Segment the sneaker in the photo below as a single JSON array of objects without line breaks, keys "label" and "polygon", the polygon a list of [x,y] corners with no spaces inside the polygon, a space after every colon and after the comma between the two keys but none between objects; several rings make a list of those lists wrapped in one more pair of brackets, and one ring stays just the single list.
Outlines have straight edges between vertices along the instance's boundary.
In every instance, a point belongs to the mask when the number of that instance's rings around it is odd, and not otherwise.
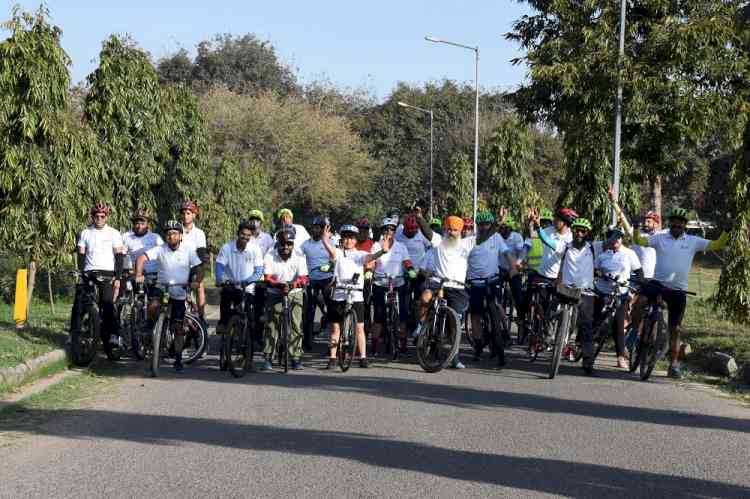
[{"label": "sneaker", "polygon": [[679,366],[671,366],[668,371],[668,377],[675,379],[683,379],[683,375]]},{"label": "sneaker", "polygon": [[333,358],[329,358],[325,368],[327,370],[335,369],[337,361],[337,359]]},{"label": "sneaker", "polygon": [[299,359],[293,359],[291,365],[291,369],[294,370],[299,371],[304,369]]},{"label": "sneaker", "polygon": [[261,368],[262,371],[271,371],[273,370],[273,366],[270,360],[265,360]]},{"label": "sneaker", "polygon": [[122,348],[122,339],[120,336],[116,335],[111,335],[109,340],[111,345],[120,348]]},{"label": "sneaker", "polygon": [[570,362],[574,362],[575,358],[574,356],[573,349],[570,345],[567,345],[564,350],[563,353],[563,357],[567,359]]},{"label": "sneaker", "polygon": [[589,376],[593,376],[594,374],[594,365],[593,361],[588,359],[584,359],[582,366],[585,374]]},{"label": "sneaker", "polygon": [[457,357],[455,358],[454,358],[450,365],[450,368],[457,369],[465,369],[465,365],[463,365]]},{"label": "sneaker", "polygon": [[177,373],[179,373],[183,371],[183,366],[182,362],[178,360],[174,364],[174,368]]},{"label": "sneaker", "polygon": [[369,364],[367,358],[360,358],[359,361],[359,367],[362,368],[368,368],[369,366]]}]

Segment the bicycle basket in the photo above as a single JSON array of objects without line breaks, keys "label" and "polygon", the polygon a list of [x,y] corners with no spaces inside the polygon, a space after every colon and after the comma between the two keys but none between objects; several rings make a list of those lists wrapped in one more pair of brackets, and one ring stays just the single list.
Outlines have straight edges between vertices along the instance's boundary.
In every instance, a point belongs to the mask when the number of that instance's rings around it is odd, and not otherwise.
[{"label": "bicycle basket", "polygon": [[556,288],[556,294],[563,298],[567,300],[574,301],[579,301],[581,296],[581,289],[564,285],[562,282],[558,282]]}]

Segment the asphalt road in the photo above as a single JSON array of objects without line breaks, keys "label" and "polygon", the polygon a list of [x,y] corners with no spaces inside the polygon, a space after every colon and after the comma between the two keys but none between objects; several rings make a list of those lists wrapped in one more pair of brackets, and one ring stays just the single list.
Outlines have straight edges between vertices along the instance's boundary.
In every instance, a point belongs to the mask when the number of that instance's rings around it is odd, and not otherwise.
[{"label": "asphalt road", "polygon": [[546,380],[545,364],[530,365],[514,351],[509,366],[500,371],[488,360],[464,370],[427,374],[411,361],[378,364],[366,370],[354,367],[347,373],[323,371],[319,354],[307,356],[303,373],[253,373],[237,381],[219,370],[214,356],[178,375],[168,371],[159,380],[144,377],[144,368],[127,362],[106,369],[125,380],[85,409],[60,411],[35,429],[18,429],[26,435],[0,450],[0,498],[64,497],[524,497],[750,497],[750,410],[709,390],[656,378],[646,384],[604,365],[599,378],[584,378],[579,367],[563,366],[557,379]]}]

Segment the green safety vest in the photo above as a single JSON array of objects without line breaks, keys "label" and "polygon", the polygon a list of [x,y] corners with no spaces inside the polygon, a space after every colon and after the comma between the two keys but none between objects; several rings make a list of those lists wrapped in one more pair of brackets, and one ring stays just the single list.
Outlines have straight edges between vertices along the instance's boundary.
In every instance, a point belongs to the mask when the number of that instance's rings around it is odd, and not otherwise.
[{"label": "green safety vest", "polygon": [[543,243],[540,238],[531,239],[532,244],[527,254],[527,259],[528,267],[534,270],[538,270],[540,264],[541,264],[544,251],[543,247]]}]

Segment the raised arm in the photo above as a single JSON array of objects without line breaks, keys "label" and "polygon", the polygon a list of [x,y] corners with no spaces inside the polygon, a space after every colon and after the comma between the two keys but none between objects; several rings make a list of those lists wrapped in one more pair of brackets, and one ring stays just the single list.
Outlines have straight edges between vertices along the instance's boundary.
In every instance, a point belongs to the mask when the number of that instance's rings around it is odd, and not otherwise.
[{"label": "raised arm", "polygon": [[705,251],[719,251],[724,249],[727,245],[729,241],[729,233],[723,231],[719,238],[720,239],[710,241]]}]

